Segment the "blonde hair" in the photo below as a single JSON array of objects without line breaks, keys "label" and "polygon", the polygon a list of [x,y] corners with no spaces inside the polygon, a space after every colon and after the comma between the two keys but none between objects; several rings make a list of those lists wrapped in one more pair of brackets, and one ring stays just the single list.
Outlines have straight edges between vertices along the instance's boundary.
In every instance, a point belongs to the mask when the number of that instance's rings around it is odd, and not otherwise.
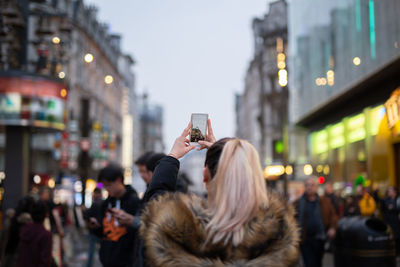
[{"label": "blonde hair", "polygon": [[226,244],[231,239],[235,247],[242,242],[244,234],[244,226],[254,215],[258,208],[268,206],[268,200],[266,186],[259,160],[258,154],[254,147],[247,141],[238,139],[231,139],[225,143],[221,153],[215,175],[209,183],[210,187],[209,192],[209,211],[211,215],[211,219],[207,226],[208,234],[208,241],[215,243],[222,241]]}]

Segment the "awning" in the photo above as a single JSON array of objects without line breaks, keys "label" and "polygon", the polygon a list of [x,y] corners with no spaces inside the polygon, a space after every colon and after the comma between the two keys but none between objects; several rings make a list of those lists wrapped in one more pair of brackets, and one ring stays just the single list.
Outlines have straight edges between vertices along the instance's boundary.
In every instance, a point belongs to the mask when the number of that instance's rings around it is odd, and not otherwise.
[{"label": "awning", "polygon": [[329,124],[339,121],[343,118],[361,111],[364,107],[382,104],[389,98],[391,94],[400,84],[400,56],[394,60],[388,63],[376,71],[367,76],[363,79],[354,83],[341,93],[323,103],[298,120],[295,124],[299,126],[307,128],[311,130],[317,130]]}]

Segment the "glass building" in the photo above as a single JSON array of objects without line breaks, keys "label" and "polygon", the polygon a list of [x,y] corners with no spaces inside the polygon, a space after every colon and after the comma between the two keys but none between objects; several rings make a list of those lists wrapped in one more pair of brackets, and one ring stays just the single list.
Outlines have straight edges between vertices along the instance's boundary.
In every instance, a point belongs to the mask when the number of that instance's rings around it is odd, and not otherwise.
[{"label": "glass building", "polygon": [[[293,123],[306,129],[308,133],[308,155],[314,168],[314,174],[327,176],[328,180],[353,182],[359,176],[393,185],[399,185],[400,175],[395,172],[397,137],[393,132],[393,127],[388,127],[386,120],[386,111],[383,105],[389,98],[395,89],[400,86],[400,15],[400,1],[396,0],[322,0],[318,1],[306,0],[292,0],[289,5],[289,47],[290,59],[289,63],[290,105],[290,118]],[[385,135],[388,148],[387,153],[380,152],[377,144],[383,135]]]}]

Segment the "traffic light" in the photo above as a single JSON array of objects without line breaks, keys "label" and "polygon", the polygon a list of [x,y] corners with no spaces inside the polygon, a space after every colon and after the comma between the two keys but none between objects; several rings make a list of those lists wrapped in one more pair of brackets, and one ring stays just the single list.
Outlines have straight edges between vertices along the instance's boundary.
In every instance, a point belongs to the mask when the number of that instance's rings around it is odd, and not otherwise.
[{"label": "traffic light", "polygon": [[322,176],[321,175],[318,179],[318,183],[321,184],[323,184],[325,182],[325,178]]}]

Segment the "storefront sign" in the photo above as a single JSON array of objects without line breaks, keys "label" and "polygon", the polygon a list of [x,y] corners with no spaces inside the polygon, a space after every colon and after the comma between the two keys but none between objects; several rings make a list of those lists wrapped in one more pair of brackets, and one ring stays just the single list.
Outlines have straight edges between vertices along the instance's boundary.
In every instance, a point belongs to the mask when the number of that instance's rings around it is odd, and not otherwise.
[{"label": "storefront sign", "polygon": [[386,102],[384,105],[386,109],[387,121],[388,127],[391,128],[394,126],[399,119],[400,104],[399,101],[400,101],[399,94],[400,89],[398,87],[392,94],[390,98]]},{"label": "storefront sign", "polygon": [[65,86],[61,83],[49,80],[45,80],[40,77],[28,76],[30,77],[0,77],[0,124],[7,125],[32,126],[65,130],[66,114],[66,108],[67,90]]}]

